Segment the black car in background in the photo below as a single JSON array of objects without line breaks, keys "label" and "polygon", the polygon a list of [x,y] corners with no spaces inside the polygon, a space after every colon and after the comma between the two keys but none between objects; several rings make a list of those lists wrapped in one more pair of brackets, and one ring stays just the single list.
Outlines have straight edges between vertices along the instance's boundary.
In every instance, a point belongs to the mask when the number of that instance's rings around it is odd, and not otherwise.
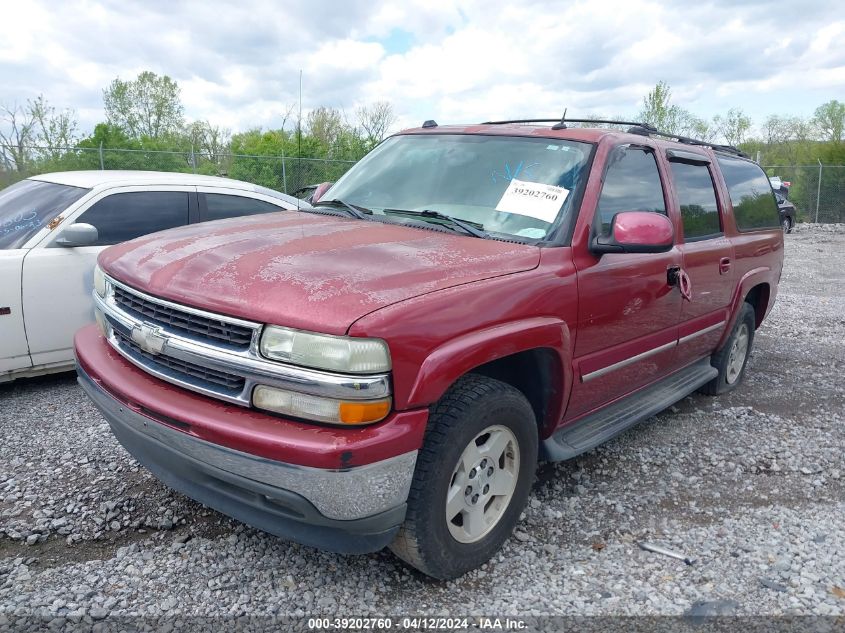
[{"label": "black car in background", "polygon": [[776,191],[774,193],[778,206],[781,226],[782,226],[784,233],[791,233],[796,221],[796,211],[795,206],[780,193]]}]

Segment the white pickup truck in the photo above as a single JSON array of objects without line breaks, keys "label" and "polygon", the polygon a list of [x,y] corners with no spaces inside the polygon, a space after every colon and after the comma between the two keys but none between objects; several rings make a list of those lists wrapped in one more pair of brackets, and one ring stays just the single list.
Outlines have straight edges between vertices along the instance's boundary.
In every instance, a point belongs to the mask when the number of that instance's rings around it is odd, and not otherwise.
[{"label": "white pickup truck", "polygon": [[93,320],[92,285],[93,269],[99,252],[110,245],[166,229],[204,221],[285,210],[310,205],[295,198],[264,187],[225,178],[178,173],[134,171],[81,171],[47,174],[26,179],[0,191],[0,382],[73,368],[72,338],[75,331]]}]

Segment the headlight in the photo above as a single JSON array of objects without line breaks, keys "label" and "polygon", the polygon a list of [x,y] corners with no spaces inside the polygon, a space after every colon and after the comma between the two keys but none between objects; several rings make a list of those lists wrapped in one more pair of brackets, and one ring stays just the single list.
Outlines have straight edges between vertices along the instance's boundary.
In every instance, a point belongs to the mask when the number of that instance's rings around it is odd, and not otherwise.
[{"label": "headlight", "polygon": [[94,269],[94,287],[97,294],[101,297],[105,297],[106,293],[106,281],[105,276],[100,267],[97,264]]},{"label": "headlight", "polygon": [[256,407],[294,417],[323,422],[346,425],[357,425],[377,422],[385,418],[390,411],[391,405],[391,398],[374,401],[343,401],[284,390],[259,384],[253,391],[253,405]]},{"label": "headlight", "polygon": [[98,308],[94,308],[95,319],[97,324],[100,330],[104,337],[108,339],[110,334],[110,326],[101,310]]},{"label": "headlight", "polygon": [[266,326],[262,335],[260,348],[262,355],[269,359],[277,360],[307,367],[349,373],[358,373],[363,374],[385,372],[391,369],[390,353],[386,342],[380,339],[359,338],[318,334],[282,327]]}]

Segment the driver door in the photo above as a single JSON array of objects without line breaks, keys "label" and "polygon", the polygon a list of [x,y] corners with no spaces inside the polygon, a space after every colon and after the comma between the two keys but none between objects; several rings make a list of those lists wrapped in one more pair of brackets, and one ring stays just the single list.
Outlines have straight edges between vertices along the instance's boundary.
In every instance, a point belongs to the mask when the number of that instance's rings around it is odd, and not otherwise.
[{"label": "driver door", "polygon": [[[73,358],[73,335],[77,330],[93,321],[93,270],[100,252],[109,246],[154,232],[189,224],[189,210],[196,205],[195,187],[181,186],[158,186],[154,188],[139,186],[107,191],[92,200],[91,204],[71,216],[26,255],[23,266],[22,289],[25,324],[33,365],[59,364],[70,363]],[[63,229],[75,222],[91,224],[98,229],[99,238],[95,244],[84,246],[63,246],[57,243]]]},{"label": "driver door", "polygon": [[[667,270],[682,264],[682,256],[676,245],[669,252],[641,254],[611,253],[598,257],[589,250],[589,242],[575,247],[579,302],[574,364],[575,368],[572,392],[566,415],[567,421],[576,418],[655,381],[671,372],[675,367],[675,351],[682,298],[677,288],[668,284]],[[612,151],[595,212],[592,234],[609,234],[613,215],[623,211],[645,211],[669,215],[664,186],[665,179],[650,147],[619,146]]]}]

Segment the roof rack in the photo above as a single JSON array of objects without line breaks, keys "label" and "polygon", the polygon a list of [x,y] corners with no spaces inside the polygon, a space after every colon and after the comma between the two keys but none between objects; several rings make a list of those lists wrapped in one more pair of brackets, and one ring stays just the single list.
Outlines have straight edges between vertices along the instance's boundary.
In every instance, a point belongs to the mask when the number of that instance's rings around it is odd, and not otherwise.
[{"label": "roof rack", "polygon": [[610,124],[631,126],[626,132],[646,136],[657,136],[674,140],[680,143],[689,145],[709,147],[716,151],[735,155],[746,158],[750,157],[734,146],[715,143],[657,130],[653,125],[642,122],[596,119],[575,119],[567,118],[560,118],[536,119],[522,119],[491,121],[484,122],[483,125],[517,124],[522,123],[554,123],[551,129],[566,129],[566,123]]},{"label": "roof rack", "polygon": [[648,124],[637,122],[614,120],[586,119],[558,118],[548,119],[522,119],[512,120],[490,121],[484,122],[483,125],[511,124],[518,123],[554,123],[562,126],[557,129],[565,129],[565,123],[589,123],[612,124],[634,126],[638,126],[655,131],[657,130]]}]

